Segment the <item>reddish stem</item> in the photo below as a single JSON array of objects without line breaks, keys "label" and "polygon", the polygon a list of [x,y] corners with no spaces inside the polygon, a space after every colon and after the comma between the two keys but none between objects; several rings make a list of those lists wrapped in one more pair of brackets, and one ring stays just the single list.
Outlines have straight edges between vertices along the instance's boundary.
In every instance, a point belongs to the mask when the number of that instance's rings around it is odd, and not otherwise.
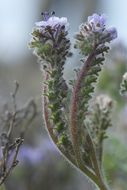
[{"label": "reddish stem", "polygon": [[78,121],[77,116],[78,108],[79,94],[81,87],[81,83],[83,79],[84,79],[88,72],[90,68],[91,64],[91,63],[93,60],[95,56],[95,51],[93,51],[88,57],[81,70],[78,76],[78,78],[75,85],[73,89],[72,98],[72,102],[71,106],[72,104],[71,111],[71,132],[73,145],[75,153],[77,160],[78,163],[81,163],[81,159],[79,145],[79,140],[77,124],[77,119]]}]

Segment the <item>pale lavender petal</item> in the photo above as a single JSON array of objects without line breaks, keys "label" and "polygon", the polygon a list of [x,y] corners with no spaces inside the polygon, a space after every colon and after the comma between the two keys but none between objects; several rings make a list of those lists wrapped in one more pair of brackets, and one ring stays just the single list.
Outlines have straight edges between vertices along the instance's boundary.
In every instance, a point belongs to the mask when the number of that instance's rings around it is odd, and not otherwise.
[{"label": "pale lavender petal", "polygon": [[88,23],[91,27],[93,32],[102,32],[105,26],[106,19],[106,15],[105,14],[99,15],[95,13],[93,15],[88,17]]},{"label": "pale lavender petal", "polygon": [[117,31],[115,27],[110,27],[112,28],[107,29],[107,31],[110,35],[111,40],[115,39],[116,37],[117,39]]},{"label": "pale lavender petal", "polygon": [[33,148],[29,146],[22,146],[19,153],[18,158],[20,162],[21,160],[21,163],[27,161],[28,161],[33,164],[37,164],[43,161],[43,160],[47,160],[49,152],[57,154],[57,151],[55,147],[49,140],[50,139],[46,139],[42,141],[38,147],[34,148]]},{"label": "pale lavender petal", "polygon": [[50,17],[49,18],[47,21],[41,21],[34,24],[38,27],[42,27],[43,28],[47,26],[49,26],[53,28],[57,25],[57,26],[61,25],[59,26],[65,26],[65,29],[68,29],[69,24],[66,17],[61,17],[61,18],[54,16]]},{"label": "pale lavender petal", "polygon": [[39,21],[41,22],[36,22],[35,25],[39,27],[46,26],[47,24],[47,22],[45,21]]}]

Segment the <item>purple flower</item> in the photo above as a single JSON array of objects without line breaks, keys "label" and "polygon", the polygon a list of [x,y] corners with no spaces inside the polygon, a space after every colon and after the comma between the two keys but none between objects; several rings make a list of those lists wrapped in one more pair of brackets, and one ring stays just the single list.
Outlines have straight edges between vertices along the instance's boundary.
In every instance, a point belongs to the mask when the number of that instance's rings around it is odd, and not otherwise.
[{"label": "purple flower", "polygon": [[92,14],[94,15],[88,17],[88,26],[89,24],[93,32],[100,32],[104,30],[106,21],[106,15],[105,14],[99,15],[95,13],[96,14]]},{"label": "purple flower", "polygon": [[[28,145],[25,145],[21,146],[21,147],[19,151],[17,160],[21,161],[20,162],[20,164],[29,162],[30,163],[35,165],[43,161],[47,161],[47,159],[51,156],[49,156],[51,152],[51,155],[54,154],[58,156],[59,156],[59,154],[56,148],[53,144],[54,143],[51,143],[49,139],[45,139],[39,143],[37,147],[32,147]],[[9,168],[11,164],[14,156],[15,154],[15,150],[13,150],[10,154],[8,160],[7,165]],[[1,146],[0,148],[0,159],[2,159],[3,158]]]},{"label": "purple flower", "polygon": [[60,27],[64,26],[66,30],[68,29],[69,25],[69,24],[66,17],[62,17],[60,18],[53,15],[50,17],[48,17],[50,16],[46,14],[48,13],[44,14],[43,13],[44,20],[39,22],[35,23],[37,27],[46,28],[47,26],[51,26],[49,27],[53,28],[57,26],[62,26]]},{"label": "purple flower", "polygon": [[109,36],[110,40],[110,41],[116,38],[117,38],[117,31],[115,27],[110,27],[112,28],[107,29],[108,34],[110,34],[110,38]]},{"label": "purple flower", "polygon": [[116,38],[117,38],[117,32],[116,28],[112,27],[111,27],[108,29],[107,30],[105,23],[106,25],[106,15],[104,14],[99,15],[99,14],[94,13],[93,15],[88,17],[88,19],[86,23],[82,23],[79,28],[79,33],[77,33],[76,37],[77,41],[75,47],[80,49],[83,54],[87,55],[92,51],[94,47],[96,47],[98,48],[97,52],[99,53],[104,51],[107,52],[109,48],[108,49],[107,41],[108,43],[110,42]]},{"label": "purple flower", "polygon": [[30,43],[30,47],[33,48],[34,48],[34,53],[41,61],[41,63],[44,63],[44,59],[48,64],[50,62],[51,65],[55,63],[57,59],[57,57],[61,57],[59,59],[59,63],[60,61],[62,65],[66,59],[66,58],[69,53],[70,45],[70,41],[67,36],[68,34],[68,30],[69,24],[66,17],[61,17],[61,18],[54,16],[54,12],[51,16],[50,14],[46,12],[47,13],[43,13],[43,20],[39,22],[37,22],[35,27],[32,33],[32,39]]},{"label": "purple flower", "polygon": [[27,161],[31,163],[32,164],[37,164],[45,160],[47,160],[49,153],[54,153],[56,156],[58,152],[57,151],[55,147],[49,140],[50,139],[46,139],[42,141],[39,146],[35,148],[28,146],[22,146],[19,152],[18,157],[19,161],[21,161],[21,163],[26,162],[24,161],[28,162]]}]

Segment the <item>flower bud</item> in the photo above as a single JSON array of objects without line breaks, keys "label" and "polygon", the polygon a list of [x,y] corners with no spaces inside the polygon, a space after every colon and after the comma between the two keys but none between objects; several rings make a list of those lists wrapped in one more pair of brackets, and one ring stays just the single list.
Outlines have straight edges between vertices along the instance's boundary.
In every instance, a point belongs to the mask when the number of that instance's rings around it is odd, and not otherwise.
[{"label": "flower bud", "polygon": [[120,93],[123,97],[124,95],[127,96],[127,71],[123,76],[122,81],[120,85]]},{"label": "flower bud", "polygon": [[103,95],[99,95],[96,99],[96,105],[97,103],[101,111],[104,111],[110,109],[108,108],[112,108],[112,103],[113,103],[111,98],[109,96],[105,95],[101,94]]}]

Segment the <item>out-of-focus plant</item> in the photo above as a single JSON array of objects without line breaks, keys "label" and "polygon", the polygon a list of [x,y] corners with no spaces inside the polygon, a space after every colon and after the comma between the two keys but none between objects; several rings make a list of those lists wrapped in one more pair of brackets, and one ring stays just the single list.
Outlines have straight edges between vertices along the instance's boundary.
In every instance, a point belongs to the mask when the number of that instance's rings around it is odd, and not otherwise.
[{"label": "out-of-focus plant", "polygon": [[14,108],[10,109],[8,104],[5,105],[0,116],[0,152],[0,185],[2,185],[10,174],[12,170],[16,167],[19,161],[18,161],[17,157],[24,139],[24,137],[28,128],[35,117],[36,117],[37,113],[37,109],[35,101],[32,99],[30,100],[24,105],[20,108],[18,108],[16,100],[16,96],[19,88],[19,85],[17,81],[15,83],[15,89],[13,93],[11,93],[11,95],[13,107]]},{"label": "out-of-focus plant", "polygon": [[67,36],[69,24],[66,17],[59,18],[46,12],[47,13],[43,13],[43,21],[37,23],[32,33],[32,39],[30,44],[30,48],[34,48],[34,52],[37,56],[41,64],[41,68],[43,75],[43,110],[46,127],[52,139],[64,156],[77,168],[90,178],[100,190],[110,190],[105,180],[105,177],[103,171],[102,159],[103,153],[103,141],[107,136],[106,131],[111,125],[111,119],[110,119],[112,104],[112,100],[106,96],[99,96],[96,100],[91,112],[88,109],[89,101],[91,98],[91,94],[94,90],[94,84],[97,80],[102,66],[105,59],[105,55],[109,50],[109,43],[117,37],[117,30],[113,27],[107,29],[105,23],[106,19],[104,14],[100,15],[96,14],[89,16],[87,22],[80,25],[79,30],[75,37],[76,41],[74,46],[79,52],[82,57],[81,61],[83,65],[77,71],[76,69],[77,79],[71,80],[69,86],[66,82],[63,76],[65,62],[67,58],[71,53],[70,49],[71,43]]},{"label": "out-of-focus plant", "polygon": [[45,136],[42,140],[41,138],[39,142],[36,146],[26,145],[24,143],[20,149],[18,156],[18,159],[20,163],[17,168],[13,171],[12,175],[8,178],[6,185],[6,189],[13,190],[19,190],[21,189],[26,190],[28,189],[33,190],[37,189],[52,190],[59,190],[59,189],[63,190],[67,189],[72,190],[82,189],[79,185],[75,179],[76,178],[80,179],[80,175],[76,176],[69,164],[66,163],[61,157],[62,157],[56,149],[53,143],[46,137]]},{"label": "out-of-focus plant", "polygon": [[115,110],[120,110],[126,104],[126,100],[120,95],[119,90],[118,91],[121,81],[121,77],[127,70],[127,48],[122,42],[118,42],[113,45],[111,50],[107,56],[106,61],[106,63],[103,70],[102,71],[99,78],[97,88],[98,86],[98,91],[103,91],[103,93],[108,93],[117,103],[116,107],[117,109]]},{"label": "out-of-focus plant", "polygon": [[113,189],[124,189],[126,190],[127,171],[127,166],[126,162],[127,158],[127,151],[126,144],[121,143],[121,140],[120,140],[113,135],[105,144],[104,161],[105,170],[107,175],[108,180],[109,180],[113,187]]},{"label": "out-of-focus plant", "polygon": [[127,71],[123,76],[123,77],[120,87],[120,94],[123,96],[127,96]]}]

